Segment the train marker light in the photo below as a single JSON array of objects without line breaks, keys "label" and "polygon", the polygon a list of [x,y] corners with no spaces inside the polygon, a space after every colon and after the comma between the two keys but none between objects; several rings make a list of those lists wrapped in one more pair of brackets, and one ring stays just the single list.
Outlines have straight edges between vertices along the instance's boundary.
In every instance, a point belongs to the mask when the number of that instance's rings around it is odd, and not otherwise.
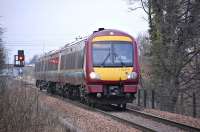
[{"label": "train marker light", "polygon": [[93,72],[90,73],[90,78],[93,79],[100,79],[100,77],[97,73]]},{"label": "train marker light", "polygon": [[138,75],[137,74],[136,72],[131,72],[130,75],[129,73],[127,78],[130,79],[136,79]]},{"label": "train marker light", "polygon": [[97,97],[100,98],[101,98],[102,94],[101,93],[97,93]]},{"label": "train marker light", "polygon": [[114,35],[114,32],[110,32],[110,35]]}]

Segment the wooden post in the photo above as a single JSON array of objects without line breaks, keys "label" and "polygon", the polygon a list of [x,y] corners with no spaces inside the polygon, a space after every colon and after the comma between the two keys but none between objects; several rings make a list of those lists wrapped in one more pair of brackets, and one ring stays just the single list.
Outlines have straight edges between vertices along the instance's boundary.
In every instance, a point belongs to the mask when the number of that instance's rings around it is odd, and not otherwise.
[{"label": "wooden post", "polygon": [[196,117],[196,97],[194,92],[193,95],[193,117]]},{"label": "wooden post", "polygon": [[155,102],[154,104],[155,98],[155,93],[153,89],[152,91],[152,100],[151,101],[152,105],[152,109],[156,108],[155,107]]},{"label": "wooden post", "polygon": [[138,98],[137,103],[139,107],[140,105],[140,88],[138,91]]},{"label": "wooden post", "polygon": [[184,111],[183,100],[183,93],[181,93],[180,97],[181,95],[180,100],[180,107],[179,107],[181,114],[185,113],[182,111]]},{"label": "wooden post", "polygon": [[147,98],[146,90],[144,88],[144,107],[146,107],[146,96]]}]

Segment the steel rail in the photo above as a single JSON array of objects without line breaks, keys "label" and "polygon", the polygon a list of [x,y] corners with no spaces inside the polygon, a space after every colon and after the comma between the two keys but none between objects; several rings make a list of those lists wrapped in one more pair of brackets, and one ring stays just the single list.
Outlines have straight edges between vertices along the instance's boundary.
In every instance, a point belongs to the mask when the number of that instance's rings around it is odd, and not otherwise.
[{"label": "steel rail", "polygon": [[171,120],[161,117],[148,113],[143,112],[141,111],[128,108],[127,109],[126,111],[132,113],[143,117],[146,118],[153,120],[157,122],[160,122],[167,125],[173,126],[179,128],[183,130],[195,132],[200,132],[200,128],[198,128],[185,124],[173,121],[174,120]]}]

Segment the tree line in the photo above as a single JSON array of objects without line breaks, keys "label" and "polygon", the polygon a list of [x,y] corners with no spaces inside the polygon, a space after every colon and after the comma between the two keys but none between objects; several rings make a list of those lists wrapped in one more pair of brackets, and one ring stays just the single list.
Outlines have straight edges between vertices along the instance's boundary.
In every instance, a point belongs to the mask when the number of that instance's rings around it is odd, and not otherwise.
[{"label": "tree line", "polygon": [[181,93],[185,94],[184,99],[191,97],[192,92],[200,93],[200,33],[200,0],[128,0],[129,4],[134,4],[136,1],[141,6],[137,7],[129,8],[133,11],[137,9],[143,9],[147,16],[148,20],[149,28],[147,36],[149,41],[144,44],[144,39],[139,38],[143,44],[143,50],[145,49],[144,46],[148,47],[148,51],[144,51],[148,57],[151,64],[151,77],[149,85],[154,89],[161,95],[159,100],[161,104],[165,104],[169,107],[161,107],[162,110],[174,111],[177,102]]}]

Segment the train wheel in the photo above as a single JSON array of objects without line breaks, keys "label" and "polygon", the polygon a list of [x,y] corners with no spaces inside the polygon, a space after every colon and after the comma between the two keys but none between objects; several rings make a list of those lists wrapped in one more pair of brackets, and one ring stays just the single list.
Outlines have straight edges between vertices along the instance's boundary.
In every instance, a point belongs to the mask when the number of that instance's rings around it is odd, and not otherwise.
[{"label": "train wheel", "polygon": [[126,109],[126,103],[124,104],[122,104],[122,110],[125,111]]},{"label": "train wheel", "polygon": [[91,106],[91,103],[88,97],[86,95],[85,100],[86,104],[89,106]]},{"label": "train wheel", "polygon": [[96,107],[96,103],[91,103],[91,107],[95,108]]},{"label": "train wheel", "polygon": [[47,92],[53,94],[56,92],[55,83],[51,82],[48,83]]},{"label": "train wheel", "polygon": [[65,97],[65,90],[63,85],[61,92],[61,96],[64,97]]},{"label": "train wheel", "polygon": [[42,86],[39,86],[39,90],[43,91],[41,90],[43,89]]},{"label": "train wheel", "polygon": [[51,86],[51,93],[54,94],[56,93],[56,87],[55,83],[52,83]]},{"label": "train wheel", "polygon": [[69,94],[68,89],[69,91],[68,86],[67,84],[63,86],[63,97],[69,98]]},{"label": "train wheel", "polygon": [[51,87],[47,86],[47,93],[51,93],[50,88]]},{"label": "train wheel", "polygon": [[39,86],[39,82],[40,81],[36,80],[36,85],[37,89]]},{"label": "train wheel", "polygon": [[83,103],[85,102],[84,97],[80,97],[80,102]]},{"label": "train wheel", "polygon": [[80,86],[79,89],[79,95],[80,101],[81,103],[85,103],[85,91],[83,86]]},{"label": "train wheel", "polygon": [[86,102],[86,103],[89,107],[90,105],[90,103],[87,97]]},{"label": "train wheel", "polygon": [[69,99],[73,99],[73,92],[71,88],[69,88],[67,92],[69,92],[67,94]]}]

